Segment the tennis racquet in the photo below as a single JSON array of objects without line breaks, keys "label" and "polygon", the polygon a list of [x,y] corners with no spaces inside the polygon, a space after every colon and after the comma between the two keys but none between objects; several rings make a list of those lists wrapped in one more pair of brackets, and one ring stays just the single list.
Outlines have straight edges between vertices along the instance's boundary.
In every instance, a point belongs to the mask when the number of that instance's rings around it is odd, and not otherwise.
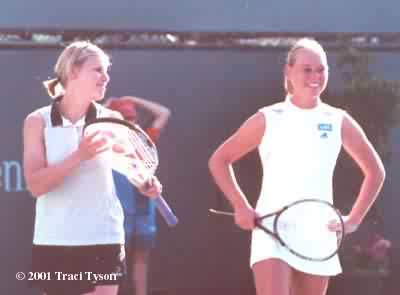
[{"label": "tennis racquet", "polygon": [[[157,150],[155,145],[145,132],[138,126],[121,119],[104,117],[91,120],[86,123],[83,129],[84,134],[90,134],[99,131],[101,135],[105,137],[110,146],[112,166],[113,169],[127,177],[131,183],[138,187],[142,186],[154,175],[159,163]],[[159,196],[154,199],[158,210],[169,226],[174,226],[178,223],[178,219],[162,196]]]},{"label": "tennis racquet", "polygon": [[[279,210],[256,218],[255,223],[256,227],[273,237],[284,247],[290,252],[300,258],[311,261],[325,261],[337,254],[345,235],[345,230],[343,218],[339,211],[332,205],[326,201],[318,199],[302,199],[285,206]],[[328,227],[329,222],[335,222],[340,225],[338,231],[331,231]],[[235,213],[210,209],[211,213],[233,216]]]}]

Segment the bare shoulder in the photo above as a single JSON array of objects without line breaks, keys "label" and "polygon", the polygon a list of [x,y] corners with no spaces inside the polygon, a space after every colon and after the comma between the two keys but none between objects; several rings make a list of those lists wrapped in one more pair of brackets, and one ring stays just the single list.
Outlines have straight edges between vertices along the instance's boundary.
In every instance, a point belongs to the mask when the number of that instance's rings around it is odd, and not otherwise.
[{"label": "bare shoulder", "polygon": [[347,112],[343,112],[342,129],[342,140],[350,140],[354,137],[352,136],[360,137],[358,136],[365,137],[365,134],[362,128],[355,119],[350,116]]},{"label": "bare shoulder", "polygon": [[24,128],[30,128],[34,129],[36,128],[43,129],[45,124],[44,120],[40,112],[40,110],[36,110],[31,113],[27,115],[24,121]]},{"label": "bare shoulder", "polygon": [[243,123],[236,132],[221,144],[216,151],[213,156],[214,159],[219,157],[225,159],[226,162],[232,163],[244,156],[246,154],[254,149],[261,143],[265,128],[265,120],[264,116],[260,111],[254,114]]},{"label": "bare shoulder", "polygon": [[252,132],[257,132],[261,131],[263,133],[265,129],[266,125],[266,116],[261,112],[257,112],[250,117],[243,123],[242,127],[245,127],[250,129],[254,131]]},{"label": "bare shoulder", "polygon": [[345,149],[365,173],[376,173],[384,177],[384,167],[382,161],[379,156],[377,152],[360,125],[346,112],[343,117],[342,130],[342,142]]},{"label": "bare shoulder", "polygon": [[265,115],[261,112],[257,112],[250,117],[244,122],[233,136],[235,138],[242,143],[247,143],[253,148],[260,144],[265,132],[266,126],[266,120]]},{"label": "bare shoulder", "polygon": [[29,113],[25,119],[23,127],[24,153],[28,152],[31,153],[35,150],[40,150],[39,146],[41,146],[43,141],[44,135],[45,121],[39,110]]},{"label": "bare shoulder", "polygon": [[357,123],[355,119],[351,117],[346,111],[343,115],[342,128],[342,142],[344,147],[348,152],[354,156],[369,153],[374,150],[370,142],[361,126]]}]

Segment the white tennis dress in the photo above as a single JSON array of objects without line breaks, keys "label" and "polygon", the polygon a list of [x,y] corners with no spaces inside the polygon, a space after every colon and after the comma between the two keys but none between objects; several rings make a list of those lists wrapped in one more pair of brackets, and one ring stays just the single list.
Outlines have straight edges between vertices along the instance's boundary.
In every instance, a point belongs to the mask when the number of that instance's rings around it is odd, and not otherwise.
[{"label": "white tennis dress", "polygon": [[[258,110],[265,115],[266,123],[266,130],[259,147],[259,151],[263,169],[262,189],[257,203],[256,210],[259,214],[265,214],[275,211],[296,200],[307,198],[317,198],[331,202],[333,198],[332,185],[332,178],[337,158],[342,145],[341,136],[341,127],[344,111],[319,102],[318,106],[312,109],[302,109],[295,106],[288,97],[284,102],[278,103]],[[326,276],[336,275],[341,272],[341,266],[337,255],[326,261],[318,262],[304,260],[292,254],[272,237],[261,230],[255,229],[252,234],[251,253],[250,262],[251,266],[260,261],[270,258],[277,258],[284,261],[297,270],[307,273]]]}]

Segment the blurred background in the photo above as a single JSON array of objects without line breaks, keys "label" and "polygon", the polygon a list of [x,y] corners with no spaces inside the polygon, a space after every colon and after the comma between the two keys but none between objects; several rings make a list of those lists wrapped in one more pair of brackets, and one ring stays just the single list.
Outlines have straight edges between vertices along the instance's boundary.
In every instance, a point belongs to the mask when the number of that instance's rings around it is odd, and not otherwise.
[{"label": "blurred background", "polygon": [[[282,72],[288,45],[298,37],[312,37],[321,42],[327,51],[330,68],[330,80],[324,98],[327,102],[347,110],[359,121],[385,161],[388,175],[383,191],[360,230],[347,239],[341,253],[344,273],[332,280],[328,294],[356,294],[392,295],[400,293],[393,280],[400,275],[400,234],[396,221],[400,200],[397,193],[400,170],[399,88],[400,64],[399,2],[392,0],[373,1],[367,0],[320,2],[306,0],[297,2],[283,0],[278,3],[255,0],[156,1],[152,0],[76,1],[43,0],[39,1],[3,0],[0,12],[0,93],[3,103],[0,109],[0,133],[3,138],[0,148],[0,228],[2,239],[0,249],[0,294],[39,294],[17,278],[15,273],[29,269],[34,213],[34,200],[26,190],[21,163],[22,145],[22,126],[25,116],[34,109],[50,103],[41,81],[53,76],[53,64],[66,43],[80,39],[91,40],[106,50],[112,57],[111,80],[106,96],[133,95],[157,101],[171,109],[172,117],[158,143],[161,164],[157,174],[164,185],[164,194],[182,222],[175,228],[169,229],[160,218],[157,245],[152,257],[150,278],[151,294],[255,294],[248,264],[250,234],[236,229],[231,220],[208,215],[209,207],[229,208],[212,182],[207,167],[207,161],[213,150],[247,118],[263,106],[282,100],[284,95]],[[360,179],[360,171],[341,154],[334,179],[336,203],[345,214],[353,202]],[[253,205],[259,193],[262,173],[257,152],[252,152],[235,166],[241,184]]]}]

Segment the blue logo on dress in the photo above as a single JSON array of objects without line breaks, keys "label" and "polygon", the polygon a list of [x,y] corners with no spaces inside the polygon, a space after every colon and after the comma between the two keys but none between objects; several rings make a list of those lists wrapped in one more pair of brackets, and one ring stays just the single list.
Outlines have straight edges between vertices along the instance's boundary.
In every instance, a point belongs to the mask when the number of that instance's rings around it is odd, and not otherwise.
[{"label": "blue logo on dress", "polygon": [[319,123],[318,126],[318,130],[321,131],[332,131],[332,124],[328,123]]},{"label": "blue logo on dress", "polygon": [[332,129],[332,124],[328,123],[319,123],[318,126],[318,131],[322,131],[321,135],[320,133],[320,138],[328,138],[328,132],[331,132],[333,128]]}]

